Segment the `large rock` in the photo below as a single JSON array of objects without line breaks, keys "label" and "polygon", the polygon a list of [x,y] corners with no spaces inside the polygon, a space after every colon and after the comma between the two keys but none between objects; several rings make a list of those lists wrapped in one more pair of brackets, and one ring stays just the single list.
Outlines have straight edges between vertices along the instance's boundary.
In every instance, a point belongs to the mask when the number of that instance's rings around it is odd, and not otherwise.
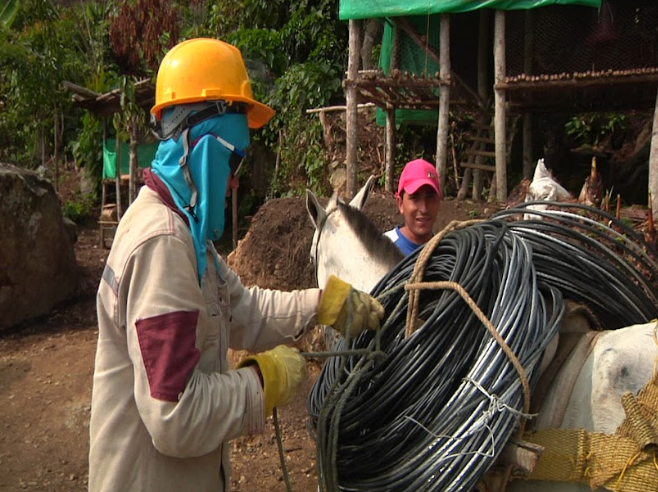
[{"label": "large rock", "polygon": [[47,313],[58,303],[70,296],[75,289],[77,280],[77,267],[72,242],[64,224],[56,193],[50,182],[29,171],[7,164],[0,163],[0,330]]}]

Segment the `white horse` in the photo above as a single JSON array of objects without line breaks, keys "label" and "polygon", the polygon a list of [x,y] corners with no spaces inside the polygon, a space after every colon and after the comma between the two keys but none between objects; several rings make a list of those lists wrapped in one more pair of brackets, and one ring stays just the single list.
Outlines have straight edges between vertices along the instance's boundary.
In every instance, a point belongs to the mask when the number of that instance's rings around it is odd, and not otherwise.
[{"label": "white horse", "polygon": [[[563,339],[577,340],[567,359],[560,364],[552,381],[542,392],[544,397],[535,424],[536,429],[558,428],[565,429],[583,429],[587,431],[613,434],[624,420],[625,414],[620,398],[626,391],[636,395],[653,376],[658,349],[655,339],[655,321],[614,330],[598,331],[592,330],[587,316],[583,316],[580,309],[568,309],[561,326],[560,332]],[[348,205],[333,196],[326,208],[322,207],[313,193],[307,190],[306,205],[315,228],[310,257],[315,263],[318,285],[323,287],[331,273],[339,276],[359,289],[370,292],[381,278],[389,272],[402,258],[393,243],[384,236],[361,211],[372,189],[372,177]],[[508,484],[507,491],[581,491],[592,490],[585,484],[523,481],[517,481]],[[555,354],[557,339],[547,350],[544,360],[552,358]]]},{"label": "white horse", "polygon": [[[382,233],[367,216],[360,212],[364,206],[374,183],[374,178],[372,175],[348,205],[335,197],[331,199],[326,209],[321,206],[317,198],[312,192],[307,190],[306,205],[315,229],[311,250],[311,258],[315,265],[318,285],[323,287],[331,274],[346,279],[357,289],[369,292],[381,278],[403,259],[403,254],[389,239],[383,238]],[[352,230],[352,222],[359,235],[345,233]],[[350,213],[351,209],[360,213]],[[322,238],[322,248],[318,246]]]}]

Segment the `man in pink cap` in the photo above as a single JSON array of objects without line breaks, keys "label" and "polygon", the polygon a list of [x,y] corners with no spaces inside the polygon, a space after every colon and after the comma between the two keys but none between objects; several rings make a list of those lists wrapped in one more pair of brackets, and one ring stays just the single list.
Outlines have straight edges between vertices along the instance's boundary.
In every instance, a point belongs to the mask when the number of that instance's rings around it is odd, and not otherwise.
[{"label": "man in pink cap", "polygon": [[439,180],[435,167],[424,159],[416,159],[406,164],[400,177],[396,199],[399,210],[404,219],[404,225],[398,226],[384,234],[407,256],[429,241],[433,235],[433,229],[438,213],[442,196]]}]

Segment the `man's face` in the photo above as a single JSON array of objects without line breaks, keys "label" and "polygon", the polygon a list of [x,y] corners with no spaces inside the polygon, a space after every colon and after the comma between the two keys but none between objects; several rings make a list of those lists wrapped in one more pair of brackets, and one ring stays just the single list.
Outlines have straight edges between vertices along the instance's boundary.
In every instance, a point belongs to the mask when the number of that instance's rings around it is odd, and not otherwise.
[{"label": "man's face", "polygon": [[415,193],[411,194],[404,192],[401,197],[396,197],[399,210],[404,218],[406,235],[409,239],[418,244],[423,244],[431,238],[433,233],[433,227],[437,217],[440,205],[440,198],[434,189],[429,185],[422,185]]}]

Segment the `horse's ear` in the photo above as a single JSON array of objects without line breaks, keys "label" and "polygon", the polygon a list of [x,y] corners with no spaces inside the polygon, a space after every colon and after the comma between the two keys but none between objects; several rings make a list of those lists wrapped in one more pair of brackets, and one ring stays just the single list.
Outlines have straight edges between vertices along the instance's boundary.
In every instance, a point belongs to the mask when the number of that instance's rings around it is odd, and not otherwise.
[{"label": "horse's ear", "polygon": [[362,210],[372,189],[374,182],[374,175],[371,175],[368,179],[366,183],[349,203],[350,206],[359,210]]},{"label": "horse's ear", "polygon": [[320,224],[323,222],[326,216],[326,212],[324,208],[320,205],[315,195],[312,191],[307,189],[306,192],[306,207],[310,217],[316,229],[318,229]]}]

